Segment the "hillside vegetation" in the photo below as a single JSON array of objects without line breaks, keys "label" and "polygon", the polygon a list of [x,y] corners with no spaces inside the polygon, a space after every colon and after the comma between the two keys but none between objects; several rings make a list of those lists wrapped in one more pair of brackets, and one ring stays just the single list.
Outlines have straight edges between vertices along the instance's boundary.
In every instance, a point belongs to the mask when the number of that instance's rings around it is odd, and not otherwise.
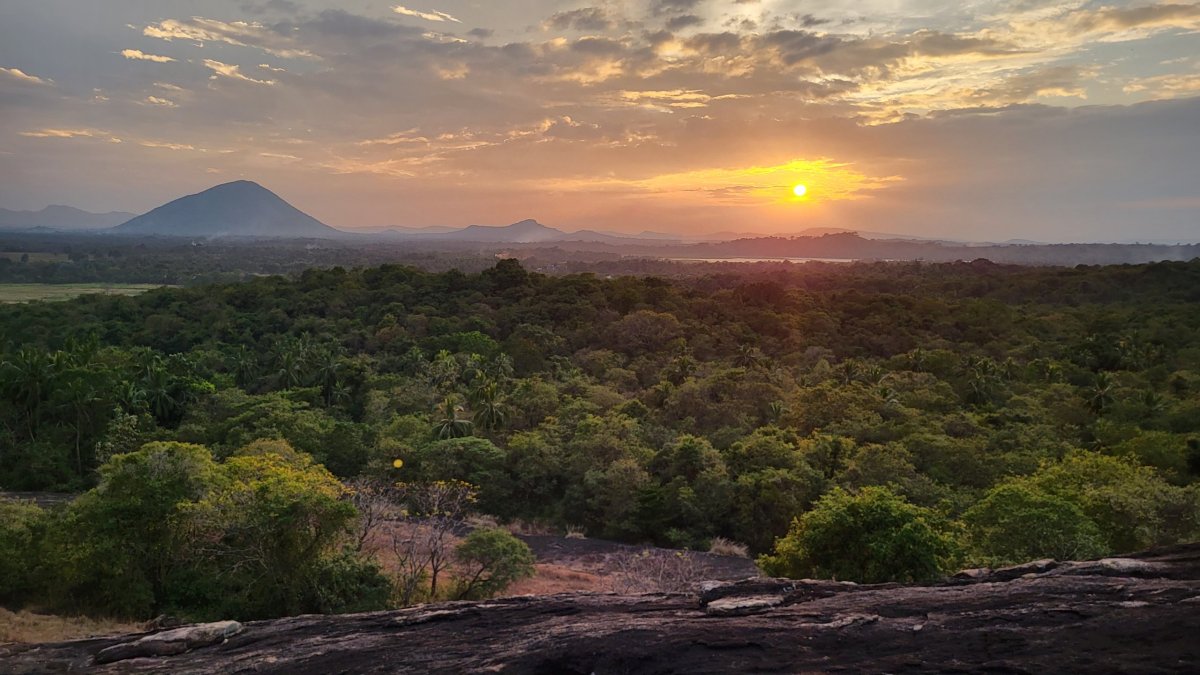
[{"label": "hillside vegetation", "polygon": [[[478,510],[499,518],[582,528],[589,536],[701,549],[717,536],[746,543],[769,573],[873,581],[930,579],[964,565],[1109,555],[1197,537],[1200,444],[1200,261],[1133,266],[1029,269],[973,264],[858,264],[676,280],[651,277],[543,276],[507,259],[479,274],[423,272],[400,266],[317,270],[232,284],[154,290],[136,297],[86,296],[62,303],[0,306],[0,487],[10,490],[94,490],[54,517],[25,511],[0,529],[7,564],[43,571],[7,597],[37,598],[47,584],[69,590],[57,602],[129,616],[175,606],[251,616],[378,606],[386,596],[369,564],[345,546],[356,515],[338,478],[414,484],[461,481],[474,485]],[[164,513],[169,526],[153,541],[105,526]],[[264,572],[292,569],[298,577],[264,580],[243,565],[254,542],[273,542],[253,558]],[[165,481],[161,507],[127,496],[149,481]],[[145,597],[99,597],[115,581],[136,586]],[[198,551],[191,567],[168,563],[179,550]],[[119,554],[140,564],[101,566]],[[32,540],[61,543],[29,554]]]}]

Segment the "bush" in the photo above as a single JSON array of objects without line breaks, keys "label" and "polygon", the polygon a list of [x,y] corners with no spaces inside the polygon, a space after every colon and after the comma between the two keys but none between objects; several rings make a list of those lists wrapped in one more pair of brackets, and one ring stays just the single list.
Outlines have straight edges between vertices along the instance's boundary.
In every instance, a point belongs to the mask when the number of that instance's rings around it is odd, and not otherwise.
[{"label": "bush", "polygon": [[1045,493],[1059,497],[1076,505],[1083,514],[1096,523],[1105,541],[1106,548],[1113,553],[1125,553],[1191,538],[1198,534],[1197,522],[1200,518],[1195,501],[1185,489],[1168,484],[1156,470],[1126,459],[1075,450],[1060,462],[1046,465],[1028,479],[1030,484]]},{"label": "bush", "polygon": [[837,488],[818,501],[813,510],[794,520],[788,535],[776,541],[775,554],[758,558],[759,565],[769,574],[776,576],[829,578],[867,583],[924,581],[936,579],[953,570],[960,556],[959,547],[954,537],[947,533],[934,512],[911,504],[886,488],[869,486],[856,495]]},{"label": "bush", "polygon": [[95,614],[144,619],[164,611],[192,618],[265,618],[310,612],[385,608],[390,587],[374,565],[348,556],[343,549],[356,514],[352,504],[343,499],[345,489],[328,471],[285,443],[271,441],[241,449],[219,465],[204,446],[175,443],[151,443],[136,452],[114,456],[100,468],[100,484],[74,501],[59,518],[54,519],[41,549],[48,585],[59,593],[49,600],[57,605]]},{"label": "bush", "polygon": [[709,548],[709,553],[716,555],[745,558],[749,557],[748,546],[722,537],[716,537],[711,540]]},{"label": "bush", "polygon": [[46,512],[34,504],[0,500],[0,604],[20,604],[36,591],[38,570],[37,549],[42,537],[48,520]]},{"label": "bush", "polygon": [[967,527],[973,552],[988,564],[1010,564],[1048,557],[1060,560],[1075,560],[1099,557],[1108,552],[1105,542],[1096,524],[1071,502],[1019,482],[1010,482],[993,488],[984,499],[964,513],[963,522]]},{"label": "bush", "polygon": [[188,505],[203,498],[220,480],[218,467],[206,447],[180,443],[149,443],[136,452],[115,455],[100,467],[100,484],[71,503],[61,518],[56,518],[47,539],[47,568],[57,574],[53,587],[59,594],[58,603],[87,612],[134,618],[149,618],[177,604],[172,594],[183,587],[194,588],[193,561],[186,532],[184,511]]},{"label": "bush", "polygon": [[534,555],[527,545],[504,529],[479,529],[472,532],[454,551],[459,568],[458,599],[490,597],[501,592],[514,582],[534,575]]},{"label": "bush", "polygon": [[378,565],[374,562],[344,552],[340,554],[320,560],[313,571],[309,592],[311,599],[311,611],[329,614],[361,612],[388,608],[392,593],[392,584],[382,573]]}]

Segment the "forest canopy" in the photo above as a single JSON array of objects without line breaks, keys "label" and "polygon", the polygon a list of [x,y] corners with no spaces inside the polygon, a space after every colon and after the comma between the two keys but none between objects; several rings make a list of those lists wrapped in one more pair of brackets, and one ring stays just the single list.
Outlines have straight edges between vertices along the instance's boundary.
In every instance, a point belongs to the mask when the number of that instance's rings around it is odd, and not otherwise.
[{"label": "forest canopy", "polygon": [[[177,485],[198,513],[238,496],[238,486],[267,471],[330,497],[320,513],[338,529],[345,517],[330,486],[358,477],[411,481],[464,481],[478,488],[478,509],[497,517],[584,528],[587,535],[695,549],[718,537],[743,542],[778,570],[883,578],[927,578],[962,563],[1001,564],[1043,557],[1107,555],[1196,537],[1200,523],[1200,261],[1115,267],[1017,268],[986,263],[817,265],[681,279],[532,274],[512,259],[478,273],[426,272],[403,266],[316,270],[243,282],[156,290],[137,297],[86,296],[67,302],[0,306],[0,488],[8,490],[111,490],[162,444],[173,444],[220,487],[194,494],[186,481]],[[825,556],[821,545],[855,523],[900,523],[911,570],[855,569]],[[294,455],[269,460],[245,451],[257,441],[285,441]],[[79,520],[105,518],[86,496],[70,508]],[[339,562],[323,542],[312,569]],[[120,549],[146,562],[157,553]],[[266,595],[243,598],[248,603],[277,603]],[[29,537],[16,525],[0,537]]]}]

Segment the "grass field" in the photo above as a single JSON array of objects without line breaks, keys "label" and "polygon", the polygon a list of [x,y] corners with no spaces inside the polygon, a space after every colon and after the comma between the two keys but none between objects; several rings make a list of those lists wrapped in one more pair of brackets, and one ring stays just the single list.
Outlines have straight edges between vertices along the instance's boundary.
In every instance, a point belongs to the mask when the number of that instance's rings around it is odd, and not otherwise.
[{"label": "grass field", "polygon": [[0,284],[0,303],[20,303],[41,300],[65,300],[85,294],[136,295],[161,286],[153,284],[127,284],[91,283],[89,284]]},{"label": "grass field", "polygon": [[8,251],[0,251],[0,258],[6,258],[15,262],[19,261],[23,255],[27,255],[30,262],[61,262],[69,259],[68,255],[64,253],[36,252]]}]

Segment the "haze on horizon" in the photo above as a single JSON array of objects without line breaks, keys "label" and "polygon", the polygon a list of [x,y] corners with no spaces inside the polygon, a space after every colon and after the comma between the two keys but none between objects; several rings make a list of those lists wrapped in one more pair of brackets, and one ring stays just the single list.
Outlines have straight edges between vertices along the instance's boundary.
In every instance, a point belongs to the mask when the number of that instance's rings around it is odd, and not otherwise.
[{"label": "haze on horizon", "polygon": [[1200,3],[995,0],[808,0],[597,0],[593,2],[441,0],[359,1],[349,10],[326,0],[215,0],[208,2],[109,0],[103,3],[43,0],[0,4],[0,208],[31,209],[63,203],[93,211],[142,211],[212,185],[243,178],[256,180],[329,225],[346,228],[508,223],[528,217],[568,230],[788,233],[814,227],[842,227],[961,239],[1066,241],[1197,240],[1200,234]]}]

